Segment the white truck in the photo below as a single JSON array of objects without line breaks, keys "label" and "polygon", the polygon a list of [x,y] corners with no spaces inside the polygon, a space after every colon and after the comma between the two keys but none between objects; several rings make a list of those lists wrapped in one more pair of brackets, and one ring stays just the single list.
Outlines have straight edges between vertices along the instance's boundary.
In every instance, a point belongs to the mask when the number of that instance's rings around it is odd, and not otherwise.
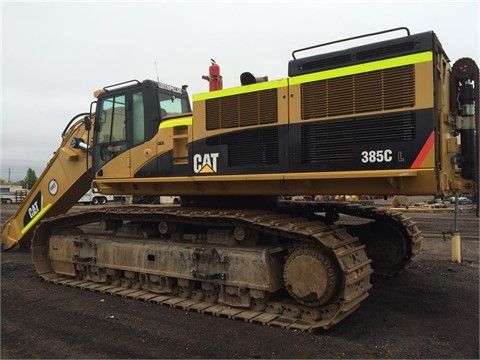
[{"label": "white truck", "polygon": [[114,201],[114,196],[112,195],[106,195],[96,192],[94,192],[90,189],[87,193],[80,198],[78,202],[84,204],[101,205],[105,204],[109,201]]}]

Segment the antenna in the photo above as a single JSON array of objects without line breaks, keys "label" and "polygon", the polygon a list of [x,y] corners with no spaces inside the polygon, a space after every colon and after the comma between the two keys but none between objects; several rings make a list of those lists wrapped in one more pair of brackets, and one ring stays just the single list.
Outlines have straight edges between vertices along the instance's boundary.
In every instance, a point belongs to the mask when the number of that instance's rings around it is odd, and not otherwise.
[{"label": "antenna", "polygon": [[155,67],[157,78],[157,82],[160,82],[159,79],[157,65],[156,60],[155,62]]}]

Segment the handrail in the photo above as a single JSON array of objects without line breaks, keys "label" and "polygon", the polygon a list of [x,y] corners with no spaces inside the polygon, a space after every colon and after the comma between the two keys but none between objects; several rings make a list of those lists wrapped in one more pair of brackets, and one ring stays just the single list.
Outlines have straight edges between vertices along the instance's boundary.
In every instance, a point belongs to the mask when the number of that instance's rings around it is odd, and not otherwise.
[{"label": "handrail", "polygon": [[397,27],[399,28],[395,28],[387,30],[371,33],[352,37],[320,44],[295,50],[292,53],[292,57],[296,60],[295,54],[299,52],[309,50],[320,47],[330,45],[337,43],[353,40],[365,37],[372,36],[400,30],[406,30],[407,34],[407,36],[410,36],[410,32],[408,28],[404,27]]}]

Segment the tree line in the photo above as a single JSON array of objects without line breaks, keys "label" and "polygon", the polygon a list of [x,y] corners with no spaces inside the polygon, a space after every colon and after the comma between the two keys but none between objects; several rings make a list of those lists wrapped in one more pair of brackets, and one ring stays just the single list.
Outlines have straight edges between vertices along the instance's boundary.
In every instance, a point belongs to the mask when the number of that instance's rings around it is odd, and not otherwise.
[{"label": "tree line", "polygon": [[20,185],[25,189],[31,189],[37,181],[37,177],[34,170],[30,168],[28,168],[28,169],[24,178],[25,179],[15,182],[10,182],[2,178],[0,178],[0,185]]}]

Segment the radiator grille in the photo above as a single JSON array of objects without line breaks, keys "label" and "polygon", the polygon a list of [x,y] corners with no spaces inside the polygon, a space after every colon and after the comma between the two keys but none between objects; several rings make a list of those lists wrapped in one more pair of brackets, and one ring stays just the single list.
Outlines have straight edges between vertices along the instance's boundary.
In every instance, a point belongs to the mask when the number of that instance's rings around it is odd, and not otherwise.
[{"label": "radiator grille", "polygon": [[275,123],[278,121],[278,108],[277,89],[270,89],[261,91],[211,99],[206,101],[206,130],[212,130],[250,126]]},{"label": "radiator grille", "polygon": [[208,138],[206,142],[207,146],[211,146],[226,145],[228,149],[228,167],[245,166],[254,166],[277,165],[279,161],[278,150],[278,128],[265,128],[229,133]]},{"label": "radiator grille", "polygon": [[303,120],[361,113],[394,109],[415,106],[415,76],[414,65],[407,66],[359,74],[307,83],[301,85],[301,116]]},{"label": "radiator grille", "polygon": [[301,150],[302,153],[301,158],[302,164],[307,164],[334,161],[348,161],[352,160],[354,146],[364,144],[372,145],[381,143],[410,141],[415,139],[416,129],[416,117],[414,112],[409,112],[400,114],[369,117],[356,119],[324,121],[307,124],[303,124],[301,128],[302,145]]}]

